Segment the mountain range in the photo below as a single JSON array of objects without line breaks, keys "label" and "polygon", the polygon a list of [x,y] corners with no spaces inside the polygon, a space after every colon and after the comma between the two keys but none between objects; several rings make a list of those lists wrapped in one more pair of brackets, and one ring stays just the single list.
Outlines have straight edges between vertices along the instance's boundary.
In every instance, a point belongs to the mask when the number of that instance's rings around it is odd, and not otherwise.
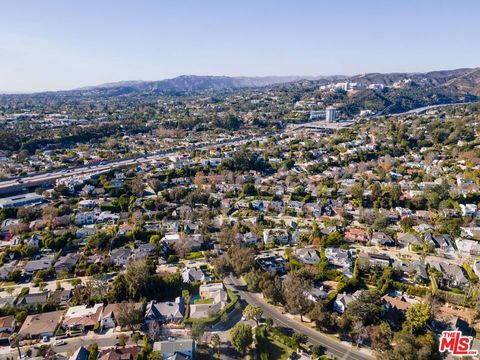
[{"label": "mountain range", "polygon": [[372,73],[350,76],[341,75],[327,76],[280,76],[246,77],[210,76],[184,75],[169,79],[154,81],[124,81],[104,84],[76,89],[71,91],[87,92],[96,91],[113,91],[121,93],[138,92],[188,92],[261,87],[275,85],[293,83],[307,80],[322,84],[339,81],[355,82],[369,85],[375,83],[389,86],[396,82],[409,79],[416,85],[422,87],[436,87],[473,95],[480,96],[480,68],[463,68],[461,69],[436,71],[421,73]]}]

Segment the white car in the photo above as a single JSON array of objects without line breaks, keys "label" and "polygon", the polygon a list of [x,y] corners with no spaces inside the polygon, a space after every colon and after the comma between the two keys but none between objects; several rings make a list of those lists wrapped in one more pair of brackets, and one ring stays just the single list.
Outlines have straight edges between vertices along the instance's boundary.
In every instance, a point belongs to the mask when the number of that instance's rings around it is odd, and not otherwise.
[{"label": "white car", "polygon": [[54,342],[53,345],[56,346],[61,346],[66,344],[67,343],[63,340],[58,340]]}]

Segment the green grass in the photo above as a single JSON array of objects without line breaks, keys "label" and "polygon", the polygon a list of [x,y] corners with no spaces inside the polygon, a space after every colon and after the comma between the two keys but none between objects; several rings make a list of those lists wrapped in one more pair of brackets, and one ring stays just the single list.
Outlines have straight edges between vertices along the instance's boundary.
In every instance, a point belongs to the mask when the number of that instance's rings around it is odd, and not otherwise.
[{"label": "green grass", "polygon": [[475,274],[473,270],[469,264],[465,262],[463,265],[462,265],[468,276],[470,281],[474,283],[478,283],[479,279],[477,275]]},{"label": "green grass", "polygon": [[209,299],[198,299],[193,302],[196,304],[211,304],[213,303],[213,299],[207,298]]},{"label": "green grass", "polygon": [[281,360],[287,359],[294,350],[285,345],[273,337],[269,330],[265,326],[261,326],[256,330],[257,349],[260,360],[280,359]]},{"label": "green grass", "polygon": [[191,251],[186,257],[187,260],[193,260],[204,257],[203,256],[203,252],[201,251]]},{"label": "green grass", "polygon": [[436,295],[438,291],[438,286],[436,280],[434,276],[430,274],[430,279],[431,283],[432,293],[434,295]]}]

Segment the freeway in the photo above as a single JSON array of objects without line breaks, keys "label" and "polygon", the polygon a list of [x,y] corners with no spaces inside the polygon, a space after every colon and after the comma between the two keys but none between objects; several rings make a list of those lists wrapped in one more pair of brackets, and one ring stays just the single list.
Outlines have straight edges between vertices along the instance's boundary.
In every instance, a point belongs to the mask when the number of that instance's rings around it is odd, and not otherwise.
[{"label": "freeway", "polygon": [[239,297],[248,303],[257,305],[262,307],[264,317],[271,317],[276,324],[282,326],[293,329],[295,331],[307,335],[311,344],[323,346],[326,350],[326,353],[339,359],[352,360],[371,360],[375,357],[360,351],[356,348],[325,335],[287,316],[266,302],[261,297],[246,291],[242,290],[245,285],[242,280],[236,278],[231,275],[225,279],[225,285],[237,293]]},{"label": "freeway", "polygon": [[368,117],[367,119],[382,117],[382,116],[395,117],[407,115],[418,115],[426,112],[426,111],[435,109],[440,108],[455,106],[467,105],[472,103],[474,102],[462,102],[460,103],[450,103],[433,105],[416,108],[405,112],[399,113],[395,113],[391,114],[380,112],[379,114]]},{"label": "freeway", "polygon": [[47,183],[52,183],[59,179],[69,177],[108,171],[115,168],[125,167],[147,163],[166,158],[176,154],[177,151],[188,150],[205,150],[214,147],[233,145],[238,146],[248,142],[262,140],[275,135],[275,133],[268,135],[256,135],[237,138],[230,140],[219,141],[206,144],[204,143],[196,144],[186,147],[175,149],[168,151],[159,151],[143,156],[113,160],[94,165],[86,166],[81,166],[52,172],[38,173],[21,177],[10,178],[0,182],[0,193],[5,193],[22,189],[23,188],[37,186]]},{"label": "freeway", "polygon": [[[99,172],[107,171],[115,168],[131,166],[138,164],[146,163],[161,159],[167,158],[179,151],[188,150],[203,150],[215,147],[231,145],[240,145],[250,141],[262,140],[282,133],[282,129],[281,131],[268,134],[246,136],[242,136],[228,140],[224,140],[208,143],[200,143],[174,149],[157,151],[141,156],[114,160],[103,162],[99,164],[87,166],[78,166],[63,170],[50,172],[39,172],[21,177],[13,177],[0,182],[0,194],[21,190],[23,188],[37,186],[47,183],[52,183],[59,179],[72,176],[77,176]],[[417,108],[404,113],[390,114],[387,116],[399,116],[413,114],[419,114],[430,109],[460,105],[470,104],[468,103],[450,103]],[[325,125],[325,122],[307,122],[300,124],[296,124],[293,129],[300,127],[309,125],[314,126],[330,127],[334,129],[345,126],[349,126],[353,122],[340,123],[336,123],[332,125]],[[387,114],[380,114],[367,118],[367,120],[386,115]]]}]

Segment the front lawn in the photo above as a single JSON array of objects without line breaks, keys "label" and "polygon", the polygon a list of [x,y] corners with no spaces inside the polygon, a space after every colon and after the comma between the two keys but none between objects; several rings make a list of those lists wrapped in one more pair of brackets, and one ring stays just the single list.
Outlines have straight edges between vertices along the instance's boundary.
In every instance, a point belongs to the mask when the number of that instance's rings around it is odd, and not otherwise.
[{"label": "front lawn", "polygon": [[203,257],[203,252],[201,251],[191,251],[186,257],[187,260],[195,260]]},{"label": "front lawn", "polygon": [[266,326],[259,326],[256,330],[256,336],[257,344],[256,348],[258,352],[260,360],[278,359],[282,360],[287,359],[294,350],[290,348],[274,338]]}]

